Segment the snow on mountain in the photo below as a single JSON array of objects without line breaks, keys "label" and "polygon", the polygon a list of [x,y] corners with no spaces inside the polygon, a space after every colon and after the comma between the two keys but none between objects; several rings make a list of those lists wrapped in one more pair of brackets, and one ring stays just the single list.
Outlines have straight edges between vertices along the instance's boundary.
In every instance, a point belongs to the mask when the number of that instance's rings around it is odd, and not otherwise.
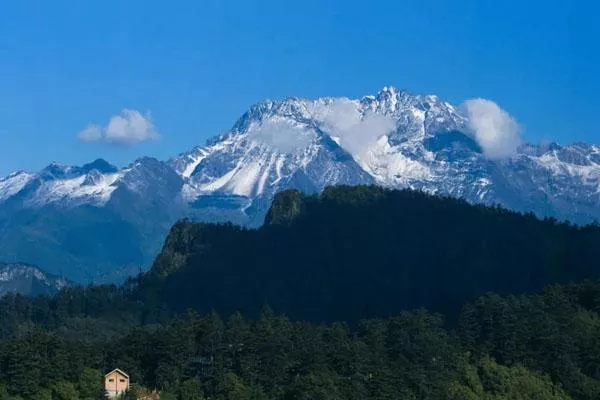
[{"label": "snow on mountain", "polygon": [[358,166],[344,150],[319,128],[310,112],[311,103],[295,99],[289,99],[282,102],[265,101],[253,107],[237,122],[232,130],[202,147],[173,159],[170,163],[186,181],[183,191],[185,199],[192,201],[198,197],[213,194],[238,196],[252,198],[270,194],[287,187],[301,186],[300,188],[311,192],[321,190],[329,184],[358,182],[365,183],[372,183],[372,178]]},{"label": "snow on mountain", "polygon": [[[450,104],[438,100],[432,96],[414,96],[386,87],[378,96],[369,96],[360,100],[325,98],[313,101],[291,98],[281,102],[265,101],[253,107],[235,125],[233,129],[218,140],[174,159],[171,163],[187,181],[185,191],[187,198],[216,192],[251,197],[261,196],[266,192],[271,193],[289,186],[295,177],[313,167],[320,170],[317,180],[309,183],[312,190],[321,190],[324,186],[337,183],[352,183],[352,178],[341,172],[346,168],[357,170],[357,180],[363,183],[375,182],[392,186],[408,186],[412,180],[427,180],[432,178],[432,172],[428,166],[402,152],[424,138],[428,130],[459,128],[463,123],[463,119]],[[422,156],[432,159],[432,153],[424,151]],[[329,150],[330,156],[322,155]],[[326,158],[330,163],[323,163]]]},{"label": "snow on mountain", "polygon": [[24,202],[25,205],[37,207],[52,203],[63,201],[72,205],[83,204],[90,204],[99,206],[103,205],[109,200],[112,193],[116,188],[114,184],[117,180],[123,176],[123,173],[103,174],[96,171],[92,171],[84,175],[80,175],[70,176],[63,179],[41,180],[37,182],[37,187],[31,195]]},{"label": "snow on mountain", "polygon": [[171,160],[171,164],[185,180],[184,195],[189,202],[198,197],[214,193],[251,197],[267,195],[298,184],[297,177],[302,175],[315,177],[303,181],[307,191],[318,191],[331,184],[348,183],[376,183],[393,187],[419,187],[425,182],[434,182],[443,171],[430,165],[436,156],[422,145],[424,140],[436,134],[464,128],[465,120],[452,105],[433,96],[414,96],[387,86],[376,96],[368,96],[358,100],[342,98],[325,98],[313,100],[290,98],[280,102],[264,101],[254,106],[236,123],[231,131],[201,147]]},{"label": "snow on mountain", "polygon": [[497,203],[522,211],[533,211],[541,215],[572,219],[578,222],[587,222],[600,217],[599,177],[600,171],[600,155],[598,146],[578,144],[568,145],[522,145],[513,156],[499,160],[489,159],[469,130],[469,118],[455,106],[434,96],[415,95],[390,87],[386,87],[376,95],[360,99],[324,98],[313,100],[290,98],[280,101],[264,101],[254,106],[226,133],[202,146],[169,161],[185,181],[182,194],[189,203],[207,196],[240,196],[248,199],[269,198],[277,191],[292,187],[310,192],[322,190],[327,185],[345,183],[375,183],[389,187],[421,189],[427,192],[461,197],[473,202]]},{"label": "snow on mountain", "polygon": [[258,201],[265,203],[278,191],[293,187],[309,192],[318,192],[328,185],[374,183],[388,187],[421,189],[429,192],[461,197],[474,202],[499,203],[512,208],[584,221],[599,217],[600,148],[595,145],[522,145],[514,156],[500,160],[489,160],[469,130],[469,118],[456,107],[432,95],[416,95],[391,87],[385,87],[378,94],[359,99],[337,98],[266,100],[251,107],[234,125],[231,130],[165,163],[135,162],[120,170],[101,159],[80,167],[64,166],[54,163],[38,173],[19,172],[0,180],[0,203],[16,199],[23,207],[38,208],[48,205],[73,207],[85,204],[100,207],[107,205],[119,191],[158,193],[165,199],[178,197],[195,208],[202,208],[208,198],[212,198],[211,207],[218,210],[222,199],[228,199],[227,208],[238,207],[242,213],[254,212],[251,206]]},{"label": "snow on mountain", "polygon": [[30,173],[24,172],[19,171],[11,174],[4,178],[0,179],[0,200],[7,199],[18,193],[33,179],[35,175]]},{"label": "snow on mountain", "polygon": [[33,265],[22,263],[0,263],[0,296],[10,292],[18,293],[32,296],[44,294],[53,294],[69,284],[69,281],[64,278],[52,275],[45,272]]},{"label": "snow on mountain", "polygon": [[[432,95],[416,95],[391,87],[385,87],[378,94],[359,99],[337,98],[266,100],[251,107],[234,125],[231,130],[165,163],[135,163],[120,170],[101,159],[81,167],[62,166],[54,163],[38,173],[19,172],[0,180],[0,203],[16,198],[23,207],[39,208],[47,205],[76,206],[86,204],[101,207],[107,205],[119,190],[160,195],[165,199],[178,197],[195,208],[201,208],[210,197],[211,208],[217,209],[226,202],[226,208],[238,207],[241,213],[253,213],[252,203],[265,203],[278,191],[293,187],[309,192],[318,192],[328,185],[375,183],[388,187],[417,189],[464,198],[472,202],[497,203],[516,209],[584,221],[600,217],[600,148],[595,145],[522,145],[514,156],[500,160],[489,160],[469,130],[469,119],[457,107]],[[180,177],[175,179],[169,168]]]},{"label": "snow on mountain", "polygon": [[171,187],[162,179],[168,175],[171,180],[180,180],[176,173],[163,162],[146,157],[138,160],[125,168],[119,169],[103,160],[98,160],[80,167],[74,166],[66,166],[53,163],[37,173],[29,173],[23,172],[12,174],[0,181],[0,205],[8,200],[16,201],[24,208],[39,208],[50,205],[54,206],[73,207],[81,205],[104,206],[111,201],[114,193],[120,189],[139,194],[159,194],[153,190],[158,187],[166,187],[172,191],[179,191],[180,187]]},{"label": "snow on mountain", "polygon": [[124,171],[119,171],[103,160],[98,160],[82,167],[64,166],[55,163],[51,164],[38,173],[19,172],[10,175],[0,181],[0,204],[14,197],[18,197],[19,202],[25,207],[38,208],[48,204],[63,203],[70,206],[89,204],[100,206],[106,204],[115,188],[115,183],[124,175]]},{"label": "snow on mountain", "polygon": [[[265,100],[253,106],[227,131],[190,150],[165,162],[146,157],[119,169],[100,159],[79,167],[52,164],[37,173],[17,172],[0,180],[0,254],[11,254],[11,260],[31,256],[30,240],[42,248],[33,250],[41,257],[25,261],[46,265],[50,271],[60,273],[65,264],[77,263],[77,278],[106,274],[111,267],[137,268],[152,259],[172,223],[178,218],[189,217],[213,221],[232,221],[255,226],[261,224],[275,193],[291,187],[313,194],[335,184],[376,184],[393,188],[409,188],[462,198],[473,203],[500,204],[511,209],[585,223],[600,219],[600,146],[591,144],[523,144],[513,153],[514,140],[499,153],[510,155],[500,158],[488,146],[498,143],[490,132],[472,131],[498,121],[474,121],[479,110],[464,110],[432,95],[416,95],[386,86],[379,93],[358,99],[340,98]],[[489,102],[475,101],[474,106],[490,107]]]}]

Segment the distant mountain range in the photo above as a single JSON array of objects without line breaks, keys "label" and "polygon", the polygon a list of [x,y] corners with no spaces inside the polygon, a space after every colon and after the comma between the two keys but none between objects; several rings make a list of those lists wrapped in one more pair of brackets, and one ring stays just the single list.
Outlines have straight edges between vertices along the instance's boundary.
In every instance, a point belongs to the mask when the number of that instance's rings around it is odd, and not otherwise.
[{"label": "distant mountain range", "polygon": [[35,266],[22,263],[0,263],[0,296],[10,292],[17,293],[29,296],[46,295],[53,295],[70,283],[64,278],[47,273]]},{"label": "distant mountain range", "polygon": [[592,222],[600,218],[600,146],[589,144],[521,145],[514,156],[499,160],[490,160],[468,129],[469,118],[455,106],[434,96],[416,95],[387,86],[376,95],[354,100],[343,98],[323,98],[312,100],[289,98],[282,101],[264,101],[253,106],[225,133],[210,140],[205,144],[166,161],[142,157],[121,170],[101,159],[77,168],[53,163],[39,172],[16,172],[0,180],[0,259],[23,260],[47,267],[49,271],[80,282],[117,281],[150,265],[171,225],[182,216],[208,221],[230,221],[250,226],[260,226],[275,193],[292,187],[308,193],[320,192],[329,185],[375,184],[393,188],[409,188],[462,198],[472,203],[499,204],[511,209],[582,223]]}]

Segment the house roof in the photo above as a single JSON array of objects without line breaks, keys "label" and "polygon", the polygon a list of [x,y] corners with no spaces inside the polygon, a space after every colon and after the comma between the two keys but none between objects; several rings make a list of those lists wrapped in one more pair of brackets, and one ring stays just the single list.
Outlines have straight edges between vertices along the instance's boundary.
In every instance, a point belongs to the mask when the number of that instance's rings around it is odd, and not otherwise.
[{"label": "house roof", "polygon": [[111,374],[116,372],[117,373],[122,375],[126,377],[127,378],[129,378],[129,375],[124,372],[118,368],[111,371],[106,374],[105,373],[105,378],[106,377]]}]

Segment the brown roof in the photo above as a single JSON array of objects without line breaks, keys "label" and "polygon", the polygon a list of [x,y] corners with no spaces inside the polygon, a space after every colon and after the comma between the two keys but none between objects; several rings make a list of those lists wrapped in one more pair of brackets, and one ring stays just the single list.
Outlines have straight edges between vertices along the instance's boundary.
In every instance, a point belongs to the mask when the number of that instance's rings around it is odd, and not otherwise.
[{"label": "brown roof", "polygon": [[111,371],[106,374],[105,373],[105,377],[115,372],[116,372],[126,377],[127,378],[129,378],[129,375],[124,372],[118,368]]}]

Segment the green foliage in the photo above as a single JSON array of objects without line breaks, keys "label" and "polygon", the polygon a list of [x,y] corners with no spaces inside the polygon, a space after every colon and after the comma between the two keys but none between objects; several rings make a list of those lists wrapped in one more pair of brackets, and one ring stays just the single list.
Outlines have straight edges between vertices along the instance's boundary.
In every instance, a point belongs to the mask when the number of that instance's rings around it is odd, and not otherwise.
[{"label": "green foliage", "polygon": [[333,371],[318,371],[316,372],[311,372],[303,376],[298,377],[294,383],[290,391],[289,398],[296,400],[325,399],[338,399],[342,398],[342,387],[345,386],[342,378]]},{"label": "green foliage", "polygon": [[265,224],[269,225],[286,224],[290,223],[303,212],[304,204],[304,196],[300,191],[291,189],[278,194],[273,201],[265,218]]},{"label": "green foliage", "polygon": [[[102,374],[116,366],[126,371],[135,383],[161,391],[161,397],[180,400],[231,399],[342,399],[357,400],[402,399],[495,400],[511,399],[592,400],[600,395],[600,351],[600,318],[597,300],[600,296],[600,283],[585,282],[579,285],[551,286],[536,295],[504,296],[488,294],[464,306],[460,317],[449,330],[441,316],[421,309],[385,319],[370,319],[353,326],[340,321],[329,324],[296,322],[265,307],[256,319],[247,319],[237,312],[224,322],[216,312],[201,316],[193,312],[181,314],[162,324],[139,325],[122,336],[89,341],[84,337],[60,334],[35,326],[0,343],[0,399],[14,399],[16,395],[26,399],[102,399]],[[125,398],[136,398],[131,392]]]},{"label": "green foliage", "polygon": [[160,399],[163,400],[178,400],[177,396],[171,392],[163,391],[161,394]]},{"label": "green foliage", "polygon": [[233,372],[229,372],[224,374],[218,383],[217,390],[217,398],[221,400],[249,400],[260,399],[257,395],[258,393],[251,387],[246,384]]},{"label": "green foliage", "polygon": [[179,400],[204,400],[203,394],[203,390],[201,381],[197,378],[193,378],[187,380],[182,383],[179,392]]},{"label": "green foliage", "polygon": [[527,369],[520,365],[509,367],[499,365],[488,356],[480,361],[478,366],[468,364],[464,366],[464,374],[461,378],[461,382],[453,382],[448,389],[449,400],[502,400],[506,399],[519,400],[533,400],[537,399],[552,400],[568,400],[572,399],[561,388],[556,385],[546,376]]},{"label": "green foliage", "polygon": [[31,398],[34,400],[53,400],[52,391],[53,390],[47,389],[41,389]]},{"label": "green foliage", "polygon": [[17,396],[14,396],[10,395],[5,385],[4,384],[0,384],[0,400],[21,400],[21,397]]},{"label": "green foliage", "polygon": [[[127,372],[138,386],[161,392],[161,399],[193,400],[218,399],[288,400],[337,399],[360,400],[401,399],[496,400],[511,399],[592,400],[600,398],[600,282],[542,286],[546,284],[597,276],[600,253],[600,230],[596,227],[579,228],[496,209],[470,205],[457,200],[435,198],[419,193],[366,187],[329,189],[319,196],[302,196],[296,192],[287,193],[280,210],[275,207],[269,224],[255,231],[226,224],[195,224],[185,220],[174,226],[152,271],[119,287],[111,285],[66,288],[52,298],[8,295],[0,299],[0,399],[103,399],[102,374],[117,367]],[[277,314],[264,303],[272,304],[287,315]],[[536,290],[538,294],[509,294]],[[137,398],[133,390],[123,398]]]},{"label": "green foliage", "polygon": [[103,374],[98,370],[86,367],[80,375],[78,384],[77,388],[79,392],[80,396],[82,400],[92,400],[101,399],[104,397]]},{"label": "green foliage", "polygon": [[74,384],[70,382],[62,381],[58,381],[52,385],[52,389],[53,397],[57,400],[74,400],[79,399],[79,394],[76,389]]}]

